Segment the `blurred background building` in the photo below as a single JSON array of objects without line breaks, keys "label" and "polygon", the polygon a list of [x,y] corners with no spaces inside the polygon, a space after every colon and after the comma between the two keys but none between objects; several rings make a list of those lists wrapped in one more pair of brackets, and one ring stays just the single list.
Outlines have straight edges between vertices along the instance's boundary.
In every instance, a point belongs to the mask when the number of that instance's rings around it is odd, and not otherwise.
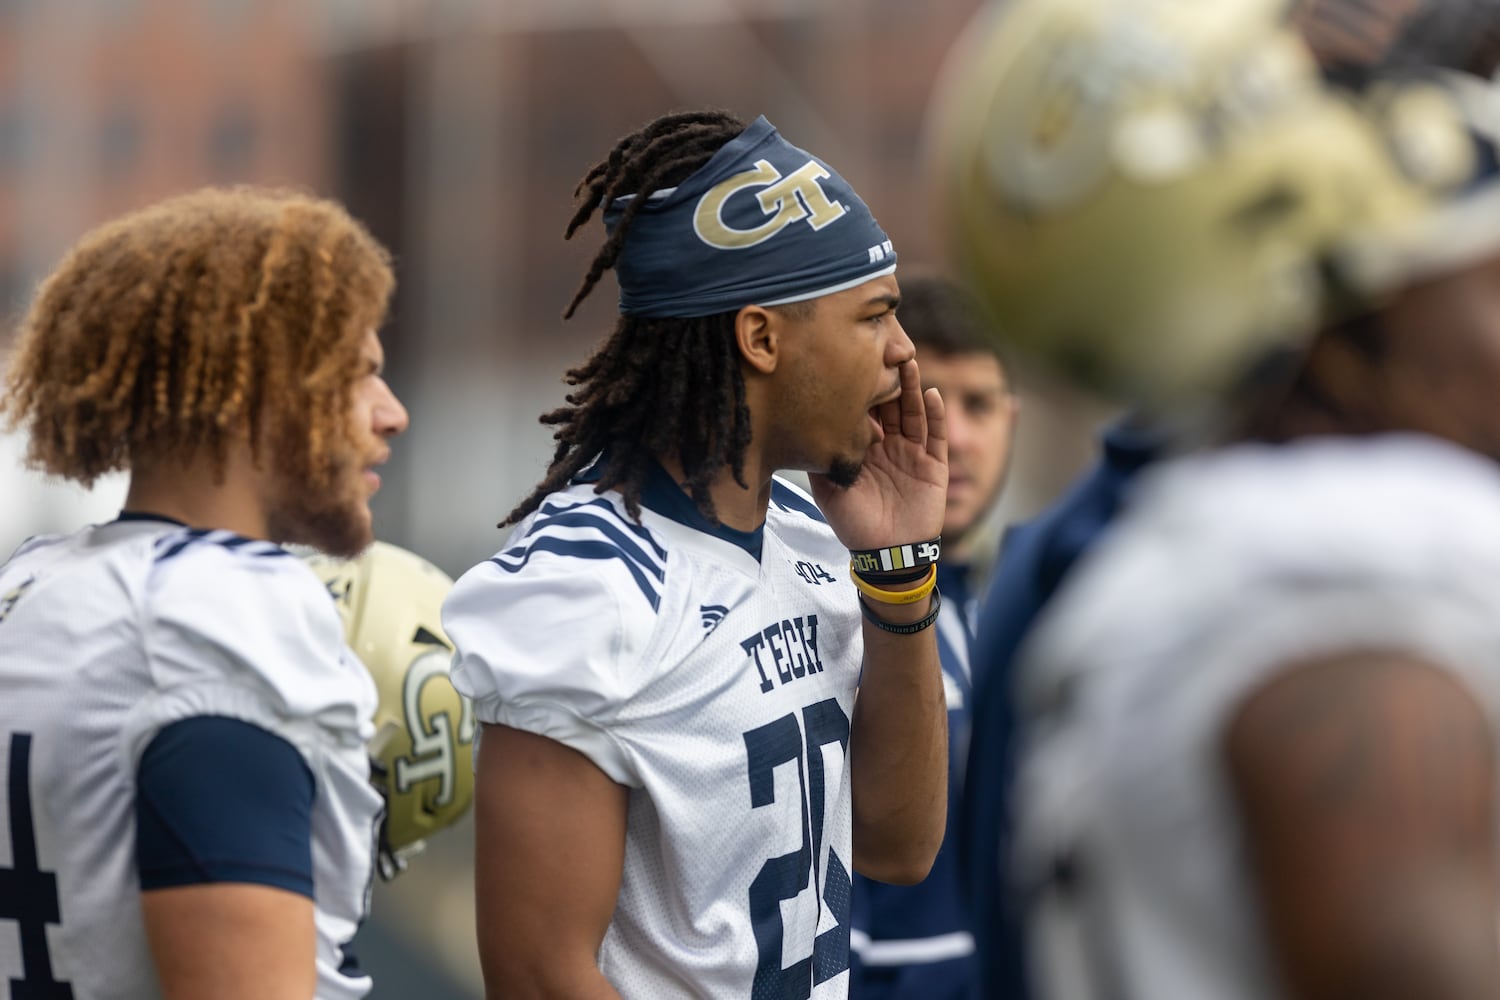
[{"label": "blurred background building", "polygon": [[[0,358],[35,285],[72,241],[95,223],[160,197],[208,183],[288,184],[343,200],[395,254],[399,286],[385,339],[390,382],[413,413],[412,429],[398,444],[375,509],[382,537],[420,552],[455,575],[494,552],[503,537],[495,525],[541,476],[552,448],[536,416],[562,402],[564,368],[581,360],[614,321],[614,288],[607,279],[571,322],[559,317],[603,236],[597,223],[564,244],[574,183],[617,138],[664,111],[717,105],[748,119],[763,113],[790,139],[832,162],[859,190],[897,244],[904,268],[939,266],[927,214],[920,156],[924,109],[944,55],[979,0],[354,0],[0,0]],[[404,878],[376,890],[375,917],[358,940],[360,957],[376,972],[378,996],[478,997],[469,870],[473,831],[467,826],[443,836]],[[998,520],[1023,516],[1042,506],[1088,457],[1104,409],[1022,385],[1026,397],[1012,478]],[[123,480],[114,476],[87,493],[44,480],[23,467],[24,441],[0,434],[0,556],[26,536],[111,517],[123,497]]]}]

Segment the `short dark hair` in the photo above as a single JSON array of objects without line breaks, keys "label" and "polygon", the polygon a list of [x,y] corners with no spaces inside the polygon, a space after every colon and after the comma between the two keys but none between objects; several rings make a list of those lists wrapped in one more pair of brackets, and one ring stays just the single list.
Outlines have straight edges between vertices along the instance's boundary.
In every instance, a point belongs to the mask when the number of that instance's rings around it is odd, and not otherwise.
[{"label": "short dark hair", "polygon": [[1005,367],[1005,356],[995,338],[993,325],[974,296],[957,283],[937,275],[919,274],[912,277],[900,276],[901,300],[897,315],[903,328],[916,346],[920,355],[924,351],[946,355],[982,353],[994,356]]}]

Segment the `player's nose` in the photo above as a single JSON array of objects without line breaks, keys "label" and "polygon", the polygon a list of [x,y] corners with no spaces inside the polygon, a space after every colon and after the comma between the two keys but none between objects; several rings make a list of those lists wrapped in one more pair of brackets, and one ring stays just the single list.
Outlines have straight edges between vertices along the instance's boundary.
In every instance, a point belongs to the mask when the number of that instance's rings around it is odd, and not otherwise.
[{"label": "player's nose", "polygon": [[378,400],[374,411],[376,432],[385,438],[399,435],[408,429],[410,421],[408,411],[391,389],[382,380],[382,398]]},{"label": "player's nose", "polygon": [[893,331],[886,343],[885,361],[887,366],[893,368],[914,359],[916,355],[916,349],[914,344],[901,325],[898,318],[892,316]]}]

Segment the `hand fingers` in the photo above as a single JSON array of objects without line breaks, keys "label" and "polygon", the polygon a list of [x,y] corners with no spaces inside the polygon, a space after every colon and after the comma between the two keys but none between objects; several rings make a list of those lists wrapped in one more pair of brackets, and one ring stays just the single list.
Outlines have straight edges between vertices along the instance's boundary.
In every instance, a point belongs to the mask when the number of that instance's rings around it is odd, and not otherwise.
[{"label": "hand fingers", "polygon": [[897,398],[881,404],[876,411],[876,415],[881,425],[885,437],[890,437],[902,431],[903,400],[906,390],[903,365],[898,371],[898,376],[901,393]]},{"label": "hand fingers", "polygon": [[924,391],[922,399],[925,408],[926,446],[928,453],[946,466],[948,457],[948,444],[946,436],[946,422],[945,405],[937,388],[933,387]]},{"label": "hand fingers", "polygon": [[919,369],[915,359],[901,363],[899,369],[901,394],[897,402],[899,406],[900,430],[905,437],[918,443],[925,443],[928,433],[927,408],[921,386]]}]

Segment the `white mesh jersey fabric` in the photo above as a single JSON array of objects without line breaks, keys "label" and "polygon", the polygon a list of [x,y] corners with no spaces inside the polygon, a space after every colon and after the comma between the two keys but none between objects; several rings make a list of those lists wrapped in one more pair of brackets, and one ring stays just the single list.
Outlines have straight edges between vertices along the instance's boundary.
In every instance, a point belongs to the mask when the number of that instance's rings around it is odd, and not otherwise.
[{"label": "white mesh jersey fabric", "polygon": [[1237,705],[1287,663],[1364,649],[1410,652],[1453,671],[1493,720],[1500,703],[1500,474],[1488,461],[1427,438],[1392,436],[1365,440],[1319,440],[1279,447],[1245,446],[1175,461],[1148,476],[1125,514],[1078,569],[1022,652],[1024,733],[1014,804],[1018,825],[1013,863],[1020,890],[1029,902],[1029,943],[1042,998],[1213,997],[1223,1000],[1266,1000],[1279,995],[1244,864],[1232,794],[1219,764],[1222,734]]},{"label": "white mesh jersey fabric", "polygon": [[474,700],[477,718],[549,736],[579,750],[631,792],[622,891],[598,959],[605,975],[626,998],[810,996],[822,1000],[847,995],[851,831],[848,737],[863,648],[855,591],[847,576],[848,555],[806,496],[778,481],[765,525],[760,559],[732,542],[645,509],[639,525],[626,516],[620,497],[581,485],[556,494],[516,528],[499,554],[461,577],[444,608],[444,628],[455,643],[454,685]]},{"label": "white mesh jersey fabric", "polygon": [[[135,855],[134,786],[139,759],[159,729],[187,717],[222,716],[252,723],[284,739],[300,752],[315,780],[312,838],[319,998],[357,997],[369,992],[369,978],[344,966],[343,949],[367,911],[380,798],[369,784],[366,748],[376,696],[370,677],[345,644],[331,596],[301,560],[268,543],[156,521],[120,521],[25,543],[0,571],[0,773],[11,776],[0,829],[0,869],[11,869],[25,885],[20,921],[0,919],[0,982],[44,975],[22,962],[22,934],[45,933],[47,973],[82,997],[140,997],[160,994],[142,929]],[[54,874],[57,919],[45,918],[49,893],[37,874]],[[30,812],[31,828],[18,835],[18,814]],[[13,767],[23,746],[28,767]]]}]

